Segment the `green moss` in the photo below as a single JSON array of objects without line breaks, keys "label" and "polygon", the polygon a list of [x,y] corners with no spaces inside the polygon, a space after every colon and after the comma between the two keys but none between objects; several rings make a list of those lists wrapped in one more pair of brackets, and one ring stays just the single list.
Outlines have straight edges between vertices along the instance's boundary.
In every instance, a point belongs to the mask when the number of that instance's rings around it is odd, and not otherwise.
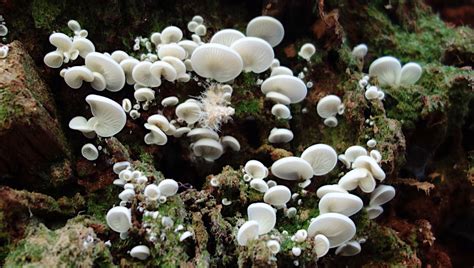
[{"label": "green moss", "polygon": [[235,104],[235,113],[236,117],[241,117],[249,115],[255,115],[259,113],[262,110],[263,106],[259,99],[252,99],[248,100],[238,101]]},{"label": "green moss", "polygon": [[86,208],[87,214],[92,216],[101,222],[105,224],[105,216],[107,212],[116,201],[119,193],[120,193],[120,188],[114,185],[109,185],[103,189],[93,193],[89,194],[86,199]]},{"label": "green moss", "polygon": [[17,106],[14,101],[15,100],[15,96],[10,90],[8,87],[3,87],[5,88],[0,88],[0,127],[4,125],[6,123],[10,121],[11,117],[21,111],[20,107]]},{"label": "green moss", "polygon": [[53,30],[53,24],[56,19],[61,13],[64,7],[64,2],[55,0],[33,0],[31,7],[31,14],[33,18],[36,28],[48,30]]}]

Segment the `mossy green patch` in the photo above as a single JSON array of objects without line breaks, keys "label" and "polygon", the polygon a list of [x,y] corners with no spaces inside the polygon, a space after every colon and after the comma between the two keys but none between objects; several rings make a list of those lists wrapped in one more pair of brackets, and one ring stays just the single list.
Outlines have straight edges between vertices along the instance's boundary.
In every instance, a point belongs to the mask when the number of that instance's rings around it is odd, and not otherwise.
[{"label": "mossy green patch", "polygon": [[36,28],[48,30],[53,30],[54,22],[59,15],[60,15],[64,8],[64,2],[55,0],[33,0],[31,7],[31,14],[33,18]]},{"label": "mossy green patch", "polygon": [[10,91],[8,87],[3,87],[5,88],[0,88],[0,130],[4,124],[10,121],[11,117],[17,113],[21,111],[21,109],[15,102],[15,95]]},{"label": "mossy green patch", "polygon": [[257,115],[263,108],[263,103],[259,100],[261,99],[250,99],[248,100],[236,101],[235,104],[235,114],[237,118],[250,115]]}]

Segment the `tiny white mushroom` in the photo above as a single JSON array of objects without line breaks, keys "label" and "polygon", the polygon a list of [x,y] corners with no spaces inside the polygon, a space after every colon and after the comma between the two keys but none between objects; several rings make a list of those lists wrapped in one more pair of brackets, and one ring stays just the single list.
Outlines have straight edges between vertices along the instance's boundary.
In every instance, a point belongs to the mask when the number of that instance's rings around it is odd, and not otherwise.
[{"label": "tiny white mushroom", "polygon": [[308,235],[310,238],[320,234],[324,235],[329,241],[329,248],[334,248],[348,241],[353,238],[356,232],[356,228],[354,222],[348,217],[344,215],[337,213],[328,213],[317,216],[311,223],[308,228]]},{"label": "tiny white mushroom", "polygon": [[276,240],[271,240],[267,241],[266,245],[272,254],[277,254],[280,250],[280,243]]},{"label": "tiny white mushroom", "polygon": [[302,153],[301,158],[308,162],[311,166],[313,170],[314,175],[319,176],[324,175],[332,171],[337,163],[337,154],[335,150],[331,146],[324,144],[317,144],[309,147]]},{"label": "tiny white mushroom", "polygon": [[264,198],[264,202],[276,206],[282,206],[286,204],[291,198],[291,192],[288,187],[282,185],[278,185],[268,189],[265,193]]},{"label": "tiny white mushroom", "polygon": [[246,222],[239,228],[237,235],[237,241],[240,246],[246,246],[250,241],[255,240],[258,238],[259,232],[259,225],[257,221],[250,220]]},{"label": "tiny white mushroom", "polygon": [[293,76],[293,71],[287,67],[283,66],[280,66],[272,68],[271,75],[269,76],[284,75],[289,75]]},{"label": "tiny white mushroom", "polygon": [[199,104],[192,102],[186,102],[179,104],[176,108],[175,112],[178,118],[179,118],[185,121],[189,124],[191,124],[195,123],[200,119],[201,115],[201,109],[199,105]]},{"label": "tiny white mushroom", "polygon": [[276,103],[284,104],[285,105],[289,105],[291,102],[291,100],[285,95],[278,92],[275,92],[274,91],[266,93],[265,98],[270,100]]},{"label": "tiny white mushroom", "polygon": [[374,219],[380,216],[383,212],[384,211],[382,207],[378,205],[374,206],[369,206],[365,208],[369,219]]},{"label": "tiny white mushroom", "polygon": [[339,180],[338,185],[342,188],[349,191],[356,189],[359,186],[362,191],[366,193],[370,193],[374,191],[376,183],[370,171],[365,168],[355,168],[347,173]]},{"label": "tiny white mushroom", "polygon": [[118,133],[122,130],[126,123],[126,117],[125,113],[120,105],[114,101],[108,98],[96,95],[91,95],[86,96],[86,102],[90,105],[91,111],[95,119],[93,126],[93,130],[101,137],[109,137],[113,136]]},{"label": "tiny white mushroom", "polygon": [[161,40],[163,44],[176,43],[182,39],[183,35],[182,30],[175,26],[167,26],[161,33]]},{"label": "tiny white mushroom", "polygon": [[161,195],[160,191],[157,185],[153,184],[150,184],[146,186],[144,190],[144,194],[147,199],[154,201],[158,200],[158,199]]},{"label": "tiny white mushroom", "polygon": [[307,61],[310,61],[310,58],[315,54],[316,50],[315,46],[314,45],[310,43],[306,43],[301,47],[299,53],[298,51],[298,55]]},{"label": "tiny white mushroom", "polygon": [[179,100],[178,98],[174,96],[169,96],[171,97],[167,97],[162,100],[162,103],[161,101],[162,106],[167,107],[176,106],[174,105],[178,104]]},{"label": "tiny white mushroom", "polygon": [[81,152],[83,157],[90,161],[93,161],[97,159],[99,155],[99,153],[94,144],[89,143],[87,144],[86,144],[82,147]]},{"label": "tiny white mushroom", "polygon": [[360,156],[367,155],[367,151],[364,147],[356,145],[352,146],[350,146],[350,147],[346,149],[345,154],[344,154],[348,162],[354,162],[356,158]]},{"label": "tiny white mushroom", "polygon": [[370,156],[375,160],[376,160],[377,163],[380,163],[382,161],[382,157],[381,153],[377,150],[371,150],[370,152]]},{"label": "tiny white mushroom", "polygon": [[264,193],[268,190],[268,186],[266,182],[262,179],[254,179],[250,181],[250,187],[258,191],[259,192]]},{"label": "tiny white mushroom", "polygon": [[380,206],[388,202],[394,198],[395,196],[395,191],[394,187],[387,185],[380,185],[371,193],[369,205],[372,206]]},{"label": "tiny white mushroom", "polygon": [[332,192],[334,193],[328,193],[323,196],[319,202],[318,207],[321,214],[332,212],[339,213],[347,216],[351,216],[358,212],[363,207],[363,203],[361,199],[357,196],[352,194],[346,193],[338,193]]},{"label": "tiny white mushroom", "polygon": [[319,100],[319,101],[317,105],[317,112],[320,117],[323,118],[335,117],[338,113],[339,115],[343,109],[342,101],[341,100],[338,96],[334,95],[328,95]]},{"label": "tiny white mushroom", "polygon": [[118,175],[121,171],[126,169],[130,167],[130,162],[126,161],[120,161],[122,162],[117,162],[113,165],[113,169],[114,173]]},{"label": "tiny white mushroom", "polygon": [[171,179],[164,179],[166,180],[162,180],[158,185],[158,188],[160,192],[162,195],[167,197],[175,195],[177,192],[179,187],[177,182],[175,180]]},{"label": "tiny white mushroom", "polygon": [[250,175],[251,178],[256,179],[263,179],[267,177],[268,175],[268,170],[260,161],[254,160],[250,160],[244,165],[244,170],[246,174]]},{"label": "tiny white mushroom", "polygon": [[300,79],[296,77],[289,75],[278,75],[267,78],[262,84],[261,89],[262,93],[266,94],[269,92],[277,92],[282,94],[286,96],[290,99],[291,103],[297,103],[302,101],[306,96],[307,92],[307,88],[304,82]]},{"label": "tiny white mushroom", "polygon": [[245,37],[245,35],[239,31],[238,31],[234,29],[224,29],[215,33],[212,37],[210,41],[210,43],[215,43],[224,45],[229,47],[236,41],[240,39]]},{"label": "tiny white mushroom", "polygon": [[359,156],[354,162],[352,166],[354,168],[364,168],[370,171],[374,178],[380,180],[378,181],[383,181],[385,178],[385,173],[375,160],[369,156]]},{"label": "tiny white mushroom", "polygon": [[291,118],[291,112],[289,108],[285,105],[281,104],[276,104],[272,107],[271,112],[275,117],[276,117],[280,119],[287,119]]},{"label": "tiny white mushroom", "polygon": [[319,188],[318,189],[316,193],[317,193],[318,198],[322,198],[325,195],[329,193],[346,193],[348,192],[337,184],[333,184],[331,185],[326,185],[322,186]]},{"label": "tiny white mushroom", "polygon": [[75,66],[70,68],[69,68],[64,75],[64,79],[67,85],[73,89],[77,89],[81,87],[83,83],[83,81],[87,82],[91,82],[95,79],[93,74],[87,67],[83,66]]},{"label": "tiny white mushroom", "polygon": [[223,148],[221,144],[215,140],[213,139],[205,138],[199,140],[195,143],[194,143],[192,148],[194,153],[194,155],[203,157],[206,160],[211,162],[219,158],[223,153]]},{"label": "tiny white mushroom", "polygon": [[259,38],[251,37],[244,37],[232,43],[231,48],[237,52],[241,57],[243,61],[243,67],[244,71],[248,72],[261,73],[269,68],[274,58],[274,53],[272,47],[268,43],[263,40]]},{"label": "tiny white mushroom", "polygon": [[224,149],[229,148],[233,151],[237,152],[240,151],[240,145],[239,141],[235,138],[231,136],[225,136],[221,138],[221,144],[223,145]]},{"label": "tiny white mushroom", "polygon": [[107,212],[106,219],[107,225],[113,230],[117,232],[122,233],[126,232],[130,229],[132,225],[131,220],[131,213],[130,209],[120,206],[116,207],[114,207]]},{"label": "tiny white mushroom", "polygon": [[362,59],[366,56],[368,49],[367,45],[363,44],[358,44],[360,45],[355,46],[352,51],[352,56],[358,59]]},{"label": "tiny white mushroom", "polygon": [[330,243],[327,237],[321,234],[319,234],[314,237],[314,250],[318,258],[320,258],[324,256],[328,253],[330,247]]},{"label": "tiny white mushroom", "polygon": [[247,208],[247,212],[249,221],[253,221],[257,222],[259,227],[258,232],[259,235],[265,234],[271,231],[275,227],[276,221],[276,214],[274,209],[270,205],[263,203],[253,203]]},{"label": "tiny white mushroom", "polygon": [[150,251],[148,247],[144,245],[138,245],[140,246],[135,246],[130,252],[130,256],[131,256],[140,260],[145,260],[149,257],[150,253]]},{"label": "tiny white mushroom", "polygon": [[260,16],[251,20],[248,24],[246,30],[246,35],[249,36],[262,38],[266,41],[273,47],[277,46],[283,39],[284,35],[284,29],[282,24],[276,19],[272,17],[266,16]]},{"label": "tiny white mushroom", "polygon": [[295,157],[284,157],[274,162],[271,168],[271,171],[273,175],[281,179],[288,180],[300,180],[298,181],[306,180],[312,178],[313,174],[313,169],[309,163],[305,160],[301,158]]},{"label": "tiny white mushroom", "polygon": [[132,108],[132,104],[130,100],[131,99],[126,98],[122,100],[122,107],[124,111],[128,113],[129,112],[130,112]]},{"label": "tiny white mushroom", "polygon": [[292,131],[288,129],[280,128],[276,128],[272,129],[268,137],[268,141],[271,143],[285,143],[290,142],[293,138],[294,136]]}]

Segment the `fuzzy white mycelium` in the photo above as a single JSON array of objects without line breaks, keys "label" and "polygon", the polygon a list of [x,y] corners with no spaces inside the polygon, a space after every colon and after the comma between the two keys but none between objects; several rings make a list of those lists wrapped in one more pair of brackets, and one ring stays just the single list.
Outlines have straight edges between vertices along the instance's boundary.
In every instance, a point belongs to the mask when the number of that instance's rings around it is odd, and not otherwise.
[{"label": "fuzzy white mycelium", "polygon": [[[183,31],[175,26],[168,26],[161,32],[153,32],[149,38],[137,37],[133,46],[134,56],[120,50],[109,53],[96,52],[95,47],[77,21],[71,20],[68,25],[75,35],[69,36],[63,33],[52,33],[48,41],[57,49],[45,55],[44,62],[49,67],[58,68],[81,57],[85,59],[85,65],[64,68],[60,73],[70,87],[78,89],[88,82],[99,93],[105,90],[116,92],[123,89],[134,92],[120,104],[108,98],[92,94],[85,98],[94,116],[88,119],[79,115],[70,121],[70,128],[82,132],[87,138],[115,136],[126,126],[127,115],[134,121],[153,106],[158,112],[146,118],[144,142],[151,146],[164,146],[170,138],[187,138],[190,142],[191,159],[202,158],[211,164],[227,151],[240,151],[240,143],[234,136],[219,137],[221,126],[231,121],[235,111],[231,104],[233,80],[243,72],[252,72],[260,75],[256,82],[266,100],[273,103],[271,113],[281,120],[292,120],[289,104],[301,103],[314,83],[302,80],[310,71],[311,58],[316,51],[315,45],[304,44],[299,53],[306,67],[297,76],[275,58],[273,50],[284,38],[284,26],[274,18],[266,16],[258,17],[249,22],[245,34],[233,29],[220,30],[206,42],[207,29],[201,16],[195,16],[187,25],[188,31],[194,33],[189,40],[183,39]],[[330,144],[316,144],[308,147],[300,156],[283,157],[272,164],[271,171],[260,161],[250,160],[244,166],[242,180],[249,183],[249,188],[263,195],[261,201],[251,204],[247,210],[248,220],[239,220],[234,232],[236,245],[246,247],[256,240],[263,240],[271,253],[270,261],[274,261],[283,250],[282,245],[291,241],[291,251],[296,266],[302,253],[309,254],[316,259],[323,257],[333,248],[337,248],[336,254],[350,256],[360,253],[363,237],[356,237],[356,226],[350,217],[364,209],[363,199],[348,192],[360,188],[363,194],[370,194],[370,201],[364,208],[371,219],[378,217],[383,211],[382,205],[391,200],[395,195],[394,187],[376,184],[386,178],[381,166],[383,162],[382,153],[376,150],[377,142],[368,137],[367,148],[358,145],[349,147],[343,154],[338,154]],[[117,162],[113,168],[118,177],[113,183],[125,189],[119,194],[120,202],[108,211],[106,218],[108,226],[125,239],[138,220],[145,229],[146,245],[164,238],[165,230],[174,230],[182,243],[194,236],[193,228],[177,224],[173,218],[159,211],[160,205],[178,193],[178,182],[172,179],[153,181],[128,162]],[[421,75],[421,67],[413,62],[402,67],[396,58],[384,57],[372,63],[368,74],[358,82],[368,100],[385,98],[379,86],[394,86],[415,83]],[[317,190],[319,215],[309,220],[306,229],[299,229],[293,234],[278,230],[279,217],[295,218],[300,216],[298,207],[307,201],[307,188],[320,176],[329,176],[340,160],[340,168],[347,171],[335,185],[324,185]],[[319,100],[316,110],[326,126],[337,127],[338,123],[336,116],[344,114],[345,104],[338,95],[327,95]],[[159,87],[165,83],[185,83],[192,81],[204,88],[198,97],[181,100],[174,96],[160,96]],[[289,128],[274,128],[268,136],[268,143],[282,144],[290,142],[295,136]],[[131,257],[144,260],[157,254],[156,250],[145,245],[137,245],[130,250]],[[82,154],[90,161],[97,160],[100,149],[89,143],[83,147]],[[353,56],[362,59],[368,51],[364,44],[354,49]],[[214,176],[210,181],[211,186],[220,188],[221,182]],[[223,206],[233,205],[232,200],[223,197],[220,201]],[[377,78],[378,85],[368,84],[372,77]],[[278,180],[286,180],[289,187],[277,184]],[[302,115],[310,110],[306,107],[302,107]],[[164,113],[164,109],[174,109],[172,113]],[[375,122],[368,120],[371,127]],[[6,28],[2,23],[0,30]]]}]

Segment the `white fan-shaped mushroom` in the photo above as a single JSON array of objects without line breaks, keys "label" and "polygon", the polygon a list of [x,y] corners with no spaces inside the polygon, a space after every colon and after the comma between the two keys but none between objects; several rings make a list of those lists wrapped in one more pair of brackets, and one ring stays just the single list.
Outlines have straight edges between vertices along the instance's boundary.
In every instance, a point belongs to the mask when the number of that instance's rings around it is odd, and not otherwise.
[{"label": "white fan-shaped mushroom", "polygon": [[168,140],[166,135],[160,128],[155,125],[147,123],[144,124],[144,125],[146,129],[150,130],[151,132],[145,135],[144,140],[146,144],[149,144],[162,145],[166,144]]},{"label": "white fan-shaped mushroom", "polygon": [[127,84],[131,85],[135,83],[135,81],[132,74],[134,68],[139,62],[137,59],[133,58],[127,58],[129,59],[125,59],[120,62],[120,65],[124,72],[126,77],[126,80]]},{"label": "white fan-shaped mushroom", "polygon": [[167,107],[174,106],[179,103],[179,99],[175,96],[172,96],[164,98],[161,102],[162,106]]},{"label": "white fan-shaped mushroom", "polygon": [[179,118],[185,121],[189,124],[192,124],[196,122],[200,119],[201,115],[201,110],[200,105],[194,102],[185,102],[180,104],[176,107],[176,108],[175,112],[178,117]]},{"label": "white fan-shaped mushroom", "polygon": [[86,96],[86,102],[90,105],[92,113],[95,119],[93,126],[94,131],[100,136],[105,137],[109,137],[113,136],[121,131],[125,125],[126,121],[126,117],[125,113],[120,105],[114,101],[108,98],[96,95],[90,95]]},{"label": "white fan-shaped mushroom", "polygon": [[175,57],[171,56],[167,56],[163,58],[162,57],[162,61],[170,64],[176,71],[177,75],[177,79],[179,80],[179,78],[186,74],[186,67],[184,63],[182,61]]},{"label": "white fan-shaped mushroom", "polygon": [[192,66],[193,70],[199,75],[206,78],[212,78],[219,82],[226,82],[235,78],[240,74],[243,68],[243,63],[242,59],[238,53],[230,48],[219,44],[205,44],[195,49],[191,58]]},{"label": "white fan-shaped mushroom", "polygon": [[277,46],[283,39],[284,35],[284,29],[282,24],[276,19],[272,17],[266,16],[260,16],[251,20],[248,24],[246,30],[246,35],[249,36],[262,38],[266,41],[273,47]]},{"label": "white fan-shaped mushroom", "polygon": [[320,258],[324,256],[328,253],[330,246],[330,244],[328,238],[321,234],[319,234],[314,237],[314,250],[318,258]]},{"label": "white fan-shaped mushroom", "polygon": [[371,193],[369,205],[372,206],[380,206],[388,202],[393,199],[395,195],[395,191],[394,187],[387,185],[380,185]]},{"label": "white fan-shaped mushroom", "polygon": [[279,67],[272,68],[272,71],[270,76],[283,75],[289,75],[293,76],[293,71],[287,67],[283,66],[277,66]]},{"label": "white fan-shaped mushroom", "polygon": [[271,143],[285,143],[290,142],[293,138],[294,136],[292,131],[288,129],[280,128],[276,128],[272,129],[268,137],[268,141]]},{"label": "white fan-shaped mushroom", "polygon": [[311,57],[315,54],[316,50],[315,46],[314,45],[310,43],[306,43],[301,47],[299,53],[298,51],[298,55],[307,61],[309,61]]},{"label": "white fan-shaped mushroom", "polygon": [[291,118],[291,112],[289,108],[285,105],[281,104],[276,104],[272,107],[271,112],[272,114],[279,119],[287,119]]},{"label": "white fan-shaped mushroom", "polygon": [[337,184],[333,184],[331,185],[326,185],[319,187],[316,193],[317,193],[318,198],[322,198],[325,195],[329,193],[346,193],[348,192]]},{"label": "white fan-shaped mushroom", "polygon": [[277,185],[268,189],[265,193],[264,198],[264,202],[276,206],[282,206],[286,204],[291,198],[291,192],[289,188],[285,186],[281,185]]},{"label": "white fan-shaped mushroom", "polygon": [[214,131],[210,129],[206,128],[195,128],[193,129],[187,133],[187,137],[191,139],[192,140],[197,140],[205,138],[213,139],[217,141],[219,140],[219,138],[218,134]]},{"label": "white fan-shaped mushroom", "polygon": [[165,78],[166,80],[171,82],[177,79],[177,72],[172,65],[166,62],[162,61],[155,61],[150,67],[150,72],[155,78],[156,79],[161,81],[161,77]]},{"label": "white fan-shaped mushroom", "polygon": [[344,215],[337,213],[328,213],[320,215],[313,220],[310,224],[308,228],[308,236],[313,237],[318,234],[322,234],[329,240],[330,248],[334,248],[350,240],[354,236],[356,232],[356,228],[354,222],[348,217]]},{"label": "white fan-shaped mushroom", "polygon": [[384,211],[382,207],[377,205],[378,206],[369,206],[365,208],[369,219],[374,219],[380,216],[383,212]]},{"label": "white fan-shaped mushroom", "polygon": [[169,44],[161,45],[158,50],[158,56],[161,60],[162,59],[167,56],[172,56],[182,60],[186,57],[186,51],[182,47],[175,43],[171,43],[173,44]]},{"label": "white fan-shaped mushroom", "polygon": [[338,193],[332,192],[334,193],[328,193],[323,196],[319,202],[319,208],[320,214],[323,214],[331,212],[339,213],[347,216],[351,216],[358,212],[363,207],[363,203],[361,199],[357,196],[352,194],[346,193]]},{"label": "white fan-shaped mushroom", "polygon": [[350,147],[346,149],[345,154],[344,154],[346,158],[349,162],[354,162],[356,158],[360,156],[367,155],[367,151],[364,147],[356,145],[352,146],[350,146]]},{"label": "white fan-shaped mushroom", "polygon": [[166,131],[170,128],[170,123],[167,118],[162,115],[158,114],[156,114],[151,116],[147,118],[147,122],[150,124],[152,124],[158,126],[161,130]]},{"label": "white fan-shaped mushroom", "polygon": [[353,256],[359,254],[361,251],[361,246],[359,242],[355,241],[350,241],[338,247],[335,252],[336,255],[347,256]]},{"label": "white fan-shaped mushroom", "polygon": [[334,95],[328,95],[319,100],[319,101],[317,105],[317,112],[320,117],[324,118],[328,118],[333,117],[340,113],[343,108],[341,100],[338,96]]},{"label": "white fan-shaped mushroom", "polygon": [[121,50],[117,50],[113,52],[112,51],[111,58],[119,64],[124,60],[129,58],[129,55],[124,51]]},{"label": "white fan-shaped mushroom", "polygon": [[381,86],[387,86],[385,85],[393,86],[397,86],[399,82],[401,73],[401,65],[398,59],[390,56],[386,56],[379,58],[370,64],[369,70],[369,75],[377,77],[378,81]]},{"label": "white fan-shaped mushroom", "polygon": [[99,153],[97,149],[94,144],[88,143],[82,147],[81,152],[83,157],[90,161],[93,161],[97,159],[99,155]]},{"label": "white fan-shaped mushroom", "polygon": [[244,169],[245,173],[249,175],[251,178],[256,179],[263,179],[267,177],[268,175],[268,170],[260,161],[254,160],[250,160],[245,164]]},{"label": "white fan-shaped mushroom", "polygon": [[275,227],[276,221],[276,214],[274,210],[270,205],[263,203],[255,203],[250,205],[247,209],[247,213],[248,215],[249,221],[256,221],[259,227],[258,232],[259,235],[265,234],[271,231]]},{"label": "white fan-shaped mushroom", "polygon": [[64,79],[67,85],[72,88],[77,89],[81,87],[84,81],[88,82],[92,82],[94,79],[93,73],[87,68],[84,66],[75,66],[68,69],[64,76]]},{"label": "white fan-shaped mushroom", "polygon": [[74,37],[74,39],[72,45],[72,49],[74,50],[78,50],[80,56],[85,59],[88,54],[92,52],[95,52],[95,47],[93,43],[89,40],[87,38],[79,37]]},{"label": "white fan-shaped mushroom", "polygon": [[404,65],[401,70],[400,80],[399,83],[403,85],[412,85],[416,83],[420,78],[422,74],[422,68],[419,64],[411,62]]},{"label": "white fan-shaped mushroom", "polygon": [[145,197],[149,200],[155,201],[158,200],[161,195],[160,191],[157,185],[153,184],[150,184],[145,187],[144,192]]},{"label": "white fan-shaped mushroom", "polygon": [[379,180],[382,181],[385,179],[385,173],[375,160],[369,156],[359,156],[354,162],[352,166],[354,168],[364,168],[370,171],[374,178]]},{"label": "white fan-shaped mushroom", "polygon": [[130,252],[130,256],[134,258],[136,258],[140,260],[145,260],[149,257],[150,253],[150,251],[148,247],[144,245],[138,245],[140,246],[135,246]]},{"label": "white fan-shaped mushroom", "polygon": [[225,136],[221,138],[221,144],[223,145],[224,149],[229,148],[234,151],[236,152],[240,151],[240,144],[238,140],[234,137],[230,136]]},{"label": "white fan-shaped mushroom", "polygon": [[301,181],[306,180],[312,178],[313,174],[313,170],[310,164],[306,161],[301,158],[295,157],[286,157],[280,159],[273,163],[271,170],[272,174],[277,177],[281,179],[290,180],[297,180]]},{"label": "white fan-shaped mushroom", "polygon": [[272,254],[277,254],[280,250],[281,247],[279,242],[276,240],[270,240],[268,241],[267,241],[266,245]]},{"label": "white fan-shaped mushroom", "polygon": [[113,92],[121,90],[124,86],[125,82],[125,75],[123,70],[118,63],[111,58],[103,54],[95,52],[91,52],[86,56],[85,60],[85,64],[87,68],[94,72],[100,73],[104,78],[106,82],[106,89]]},{"label": "white fan-shaped mushroom", "polygon": [[125,207],[119,206],[118,207],[114,207],[108,211],[107,215],[106,216],[106,220],[107,224],[113,231],[121,233],[127,232],[131,227],[132,226],[131,219],[131,210]]},{"label": "white fan-shaped mushroom", "polygon": [[190,40],[183,40],[178,43],[178,45],[184,49],[186,53],[186,58],[190,58],[194,51],[199,45],[195,42]]},{"label": "white fan-shaped mushroom", "polygon": [[240,39],[245,37],[245,35],[239,31],[234,29],[224,29],[215,33],[212,37],[210,41],[210,43],[215,43],[224,45],[229,47],[236,41]]},{"label": "white fan-shaped mushroom", "polygon": [[359,186],[363,192],[367,193],[371,193],[375,189],[376,183],[370,171],[364,168],[355,168],[347,173],[339,180],[338,185],[342,188],[349,191],[356,189]]},{"label": "white fan-shaped mushroom", "polygon": [[164,179],[166,180],[162,180],[158,185],[159,190],[162,195],[167,197],[172,196],[176,194],[179,188],[178,184],[175,180],[171,179]]},{"label": "white fan-shaped mushroom", "polygon": [[120,161],[122,162],[117,162],[113,165],[113,169],[114,173],[118,175],[121,171],[127,169],[129,166],[130,168],[130,162],[126,161]]},{"label": "white fan-shaped mushroom", "polygon": [[319,176],[324,175],[332,171],[337,163],[337,154],[335,150],[331,146],[324,144],[317,144],[309,147],[302,153],[301,158],[308,162],[311,166],[313,170],[314,175]]},{"label": "white fan-shaped mushroom", "polygon": [[363,44],[358,44],[360,45],[355,46],[351,52],[352,56],[358,59],[363,59],[366,55],[368,51],[368,49],[367,45]]},{"label": "white fan-shaped mushroom", "polygon": [[250,221],[245,222],[239,229],[237,235],[237,241],[240,246],[246,246],[249,242],[258,238],[259,232],[259,226],[258,222],[250,220]]},{"label": "white fan-shaped mushroom", "polygon": [[250,187],[262,193],[265,193],[269,188],[266,182],[262,179],[252,179],[250,182]]},{"label": "white fan-shaped mushroom", "polygon": [[209,161],[213,161],[219,158],[223,153],[223,148],[221,144],[215,140],[214,139],[204,138],[206,139],[201,139],[194,143],[192,148],[194,153],[194,155],[203,157],[205,159]]},{"label": "white fan-shaped mushroom", "polygon": [[261,87],[261,91],[265,94],[269,92],[277,92],[282,94],[288,97],[291,101],[291,103],[297,103],[303,100],[306,96],[307,92],[307,88],[303,81],[296,77],[289,75],[277,75],[268,78],[262,83]]},{"label": "white fan-shaped mushroom", "polygon": [[207,29],[205,25],[202,24],[198,25],[195,29],[195,34],[199,35],[197,36],[202,36],[206,35],[207,31]]},{"label": "white fan-shaped mushroom", "polygon": [[290,98],[289,98],[285,95],[281,93],[272,91],[273,92],[270,92],[266,93],[265,98],[270,100],[275,103],[281,103],[279,104],[289,105],[291,102]]},{"label": "white fan-shaped mushroom", "polygon": [[93,124],[95,120],[90,120],[90,122],[84,117],[80,116],[76,116],[70,120],[69,125],[68,125],[70,129],[77,130],[81,132],[87,137],[91,137],[95,136],[94,130],[93,128]]},{"label": "white fan-shaped mushroom", "polygon": [[259,38],[253,37],[246,37],[238,40],[234,42],[231,46],[241,57],[243,62],[243,67],[244,71],[248,72],[261,73],[269,68],[274,58],[274,53],[272,47],[268,43],[263,40]]},{"label": "white fan-shaped mushroom", "polygon": [[53,51],[48,53],[47,53],[44,58],[44,62],[48,67],[53,68],[59,68],[63,63],[64,58],[62,53],[59,51]]},{"label": "white fan-shaped mushroom", "polygon": [[149,102],[155,99],[155,91],[152,89],[144,87],[145,88],[140,88],[134,91],[134,97],[137,102]]},{"label": "white fan-shaped mushroom", "polygon": [[69,51],[71,49],[72,45],[72,41],[70,37],[62,33],[54,33],[50,35],[49,40],[50,43],[62,52],[65,53]]},{"label": "white fan-shaped mushroom", "polygon": [[163,44],[176,43],[180,41],[182,39],[183,35],[182,30],[175,26],[167,26],[161,33],[161,40]]},{"label": "white fan-shaped mushroom", "polygon": [[152,65],[152,63],[148,61],[143,61],[136,64],[133,69],[132,74],[133,79],[139,84],[150,87],[157,87],[161,85],[161,80],[157,79],[155,76],[151,74],[150,70]]}]

